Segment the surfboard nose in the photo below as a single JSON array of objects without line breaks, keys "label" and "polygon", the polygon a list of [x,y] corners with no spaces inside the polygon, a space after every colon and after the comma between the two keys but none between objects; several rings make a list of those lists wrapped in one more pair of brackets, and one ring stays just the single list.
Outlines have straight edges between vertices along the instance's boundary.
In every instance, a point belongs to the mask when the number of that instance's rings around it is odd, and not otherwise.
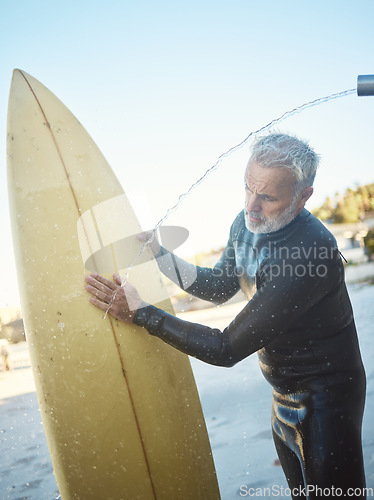
[{"label": "surfboard nose", "polygon": [[18,82],[19,81],[24,83],[25,85],[26,83],[28,74],[23,71],[23,70],[16,68],[13,71],[11,83],[11,89],[13,88],[14,84]]},{"label": "surfboard nose", "polygon": [[13,70],[10,88],[8,106],[8,119],[9,117],[9,110],[11,110],[15,107],[21,107],[27,98],[28,93],[27,90],[32,91],[32,83],[33,77],[22,70],[17,68]]}]

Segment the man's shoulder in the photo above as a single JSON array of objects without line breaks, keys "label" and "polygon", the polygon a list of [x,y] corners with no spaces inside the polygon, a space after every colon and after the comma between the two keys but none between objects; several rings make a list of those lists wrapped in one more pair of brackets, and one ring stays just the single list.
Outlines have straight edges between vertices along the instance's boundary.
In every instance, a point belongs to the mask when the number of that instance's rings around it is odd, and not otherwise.
[{"label": "man's shoulder", "polygon": [[242,210],[236,217],[233,222],[231,226],[230,235],[233,240],[238,239],[239,236],[240,238],[240,235],[245,233],[246,229],[245,223],[244,210]]},{"label": "man's shoulder", "polygon": [[283,245],[280,242],[274,250],[273,257],[286,259],[290,259],[294,265],[300,265],[306,262],[319,262],[325,265],[335,264],[340,262],[339,252],[336,239],[324,224],[312,214],[304,209],[302,215],[294,226],[294,230],[290,232]]},{"label": "man's shoulder", "polygon": [[305,224],[301,228],[302,231],[306,236],[308,240],[327,246],[332,247],[337,247],[337,243],[335,237],[323,223],[319,219],[305,209],[306,215],[304,219]]},{"label": "man's shoulder", "polygon": [[266,249],[267,253],[263,250],[263,255],[268,257],[272,263],[280,261],[288,261],[295,266],[304,264],[307,262],[324,260],[335,261],[338,252],[336,240],[329,230],[314,216],[305,209],[293,220],[293,221],[278,232],[270,234]]}]

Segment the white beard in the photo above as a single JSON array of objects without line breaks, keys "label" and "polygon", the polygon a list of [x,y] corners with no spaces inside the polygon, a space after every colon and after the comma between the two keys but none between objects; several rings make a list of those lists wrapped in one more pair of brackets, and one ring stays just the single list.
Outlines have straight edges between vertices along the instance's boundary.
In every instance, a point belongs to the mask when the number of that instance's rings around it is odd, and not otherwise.
[{"label": "white beard", "polygon": [[[287,208],[280,214],[272,218],[268,218],[268,219],[264,216],[262,216],[256,212],[248,212],[244,210],[246,228],[253,233],[258,234],[265,234],[274,232],[279,230],[285,226],[295,218],[296,214],[296,207],[298,199],[298,196],[294,196],[292,201],[288,208]],[[261,219],[261,222],[257,223],[254,222],[249,219],[249,215],[250,216]]]}]

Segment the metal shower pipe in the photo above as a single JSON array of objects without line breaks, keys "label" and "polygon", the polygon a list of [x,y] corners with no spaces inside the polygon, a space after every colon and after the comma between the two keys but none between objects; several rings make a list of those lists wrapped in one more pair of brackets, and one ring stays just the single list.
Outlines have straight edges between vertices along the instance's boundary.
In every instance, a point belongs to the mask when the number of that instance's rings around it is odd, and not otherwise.
[{"label": "metal shower pipe", "polygon": [[374,75],[359,75],[357,79],[357,95],[360,96],[374,96]]}]

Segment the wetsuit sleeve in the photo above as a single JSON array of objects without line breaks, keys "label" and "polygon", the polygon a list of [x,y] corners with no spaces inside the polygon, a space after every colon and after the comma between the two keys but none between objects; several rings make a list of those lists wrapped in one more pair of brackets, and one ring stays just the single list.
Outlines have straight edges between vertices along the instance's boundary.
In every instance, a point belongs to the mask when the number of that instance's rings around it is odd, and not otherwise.
[{"label": "wetsuit sleeve", "polygon": [[160,338],[164,341],[182,352],[197,358],[210,364],[221,366],[233,366],[237,361],[231,351],[229,337],[225,332],[202,325],[182,320],[151,305],[136,310],[134,317],[134,324],[146,328],[149,333]]},{"label": "wetsuit sleeve", "polygon": [[187,262],[162,247],[156,258],[159,267],[162,273],[177,285],[191,295],[204,300],[210,301],[216,304],[221,304],[228,300],[236,294],[240,287],[236,272],[235,261],[235,254],[232,242],[231,237],[218,263],[213,268],[199,267]]},{"label": "wetsuit sleeve", "polygon": [[303,276],[297,274],[294,261],[269,262],[262,270],[262,285],[245,307],[223,331],[198,324],[191,323],[172,316],[153,306],[149,306],[138,310],[134,317],[134,323],[147,329],[150,334],[155,335],[181,351],[211,364],[223,366],[231,366],[253,353],[268,345],[280,335],[284,334],[298,322],[301,317],[322,301],[344,279],[339,257],[335,255],[334,261],[327,266],[325,261],[326,274],[319,276],[315,274],[319,264],[311,262],[304,262],[306,272]]}]

